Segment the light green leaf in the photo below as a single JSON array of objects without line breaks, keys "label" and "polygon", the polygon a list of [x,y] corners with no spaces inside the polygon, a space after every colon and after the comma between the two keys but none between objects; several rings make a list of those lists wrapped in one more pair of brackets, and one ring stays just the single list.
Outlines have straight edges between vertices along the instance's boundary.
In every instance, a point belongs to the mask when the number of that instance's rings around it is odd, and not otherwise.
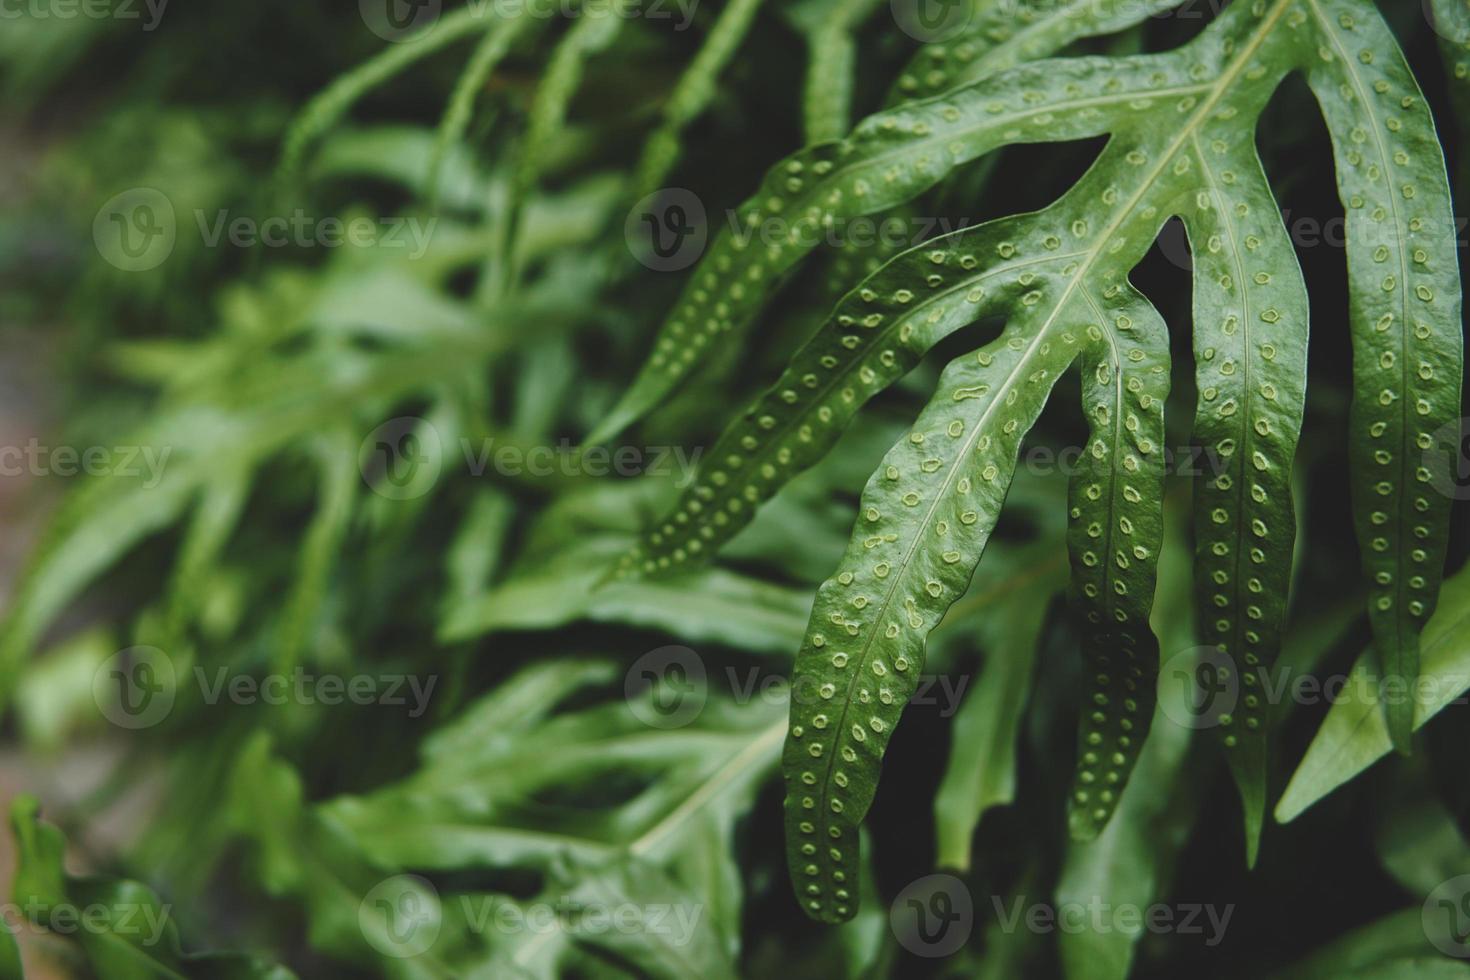
[{"label": "light green leaf", "polygon": [[[1374,660],[1370,651],[1358,660],[1275,808],[1276,820],[1286,824],[1323,797],[1362,772],[1393,749],[1379,701]],[[1420,727],[1470,690],[1470,570],[1463,570],[1445,582],[1440,607],[1426,627],[1421,645],[1422,661],[1416,695],[1415,728]]]}]

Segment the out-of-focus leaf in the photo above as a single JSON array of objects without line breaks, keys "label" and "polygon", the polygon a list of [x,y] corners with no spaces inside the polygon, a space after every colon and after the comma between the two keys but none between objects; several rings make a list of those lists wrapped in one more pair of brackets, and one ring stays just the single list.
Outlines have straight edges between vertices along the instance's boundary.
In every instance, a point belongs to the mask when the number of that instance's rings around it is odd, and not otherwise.
[{"label": "out-of-focus leaf", "polygon": [[[1183,689],[1162,685],[1151,734],[1141,754],[1139,765],[1119,800],[1117,818],[1110,822],[1094,842],[1071,842],[1056,893],[1059,905],[1149,908],[1169,884],[1177,857],[1187,840],[1199,808],[1198,773],[1187,767],[1193,730],[1172,720],[1189,716]],[[1159,591],[1152,622],[1166,652],[1185,650],[1193,645],[1194,627],[1190,600],[1190,558],[1186,537],[1177,519],[1165,522],[1168,529],[1160,562]],[[1063,930],[1059,936],[1061,958],[1067,980],[1124,980],[1129,974],[1136,944],[1143,934],[1142,923],[1135,931],[1118,928]]]},{"label": "out-of-focus leaf", "polygon": [[204,976],[235,980],[291,980],[295,975],[284,968],[253,957],[216,954],[186,954],[181,951],[172,906],[163,902],[150,888],[135,881],[67,875],[63,866],[65,842],[58,829],[39,820],[39,806],[33,798],[21,797],[11,807],[11,826],[17,849],[17,866],[12,891],[13,899],[38,926],[53,925],[58,932],[72,932],[99,980],[150,980]]},{"label": "out-of-focus leaf", "polygon": [[1377,833],[1377,850],[1384,867],[1412,894],[1428,895],[1443,882],[1461,875],[1470,874],[1470,849],[1451,815],[1434,795],[1419,770],[1395,781],[1394,796],[1398,805],[1387,814]]},{"label": "out-of-focus leaf", "polygon": [[104,628],[89,630],[69,639],[29,666],[16,685],[17,716],[26,744],[46,753],[61,747],[65,738],[87,722],[95,722],[97,714],[92,687],[95,672],[118,648],[115,638]]},{"label": "out-of-focus leaf", "polygon": [[[1274,810],[1277,821],[1290,822],[1316,802],[1363,771],[1392,750],[1386,724],[1379,709],[1375,662],[1369,652],[1359,659]],[[1439,608],[1426,627],[1421,648],[1422,661],[1414,725],[1417,730],[1470,689],[1470,568],[1446,580]]]},{"label": "out-of-focus leaf", "polygon": [[1328,944],[1322,949],[1272,975],[1273,980],[1339,980],[1344,977],[1365,977],[1377,980],[1413,980],[1424,977],[1440,980],[1470,976],[1470,965],[1446,959],[1438,953],[1425,932],[1425,920],[1418,906],[1390,915],[1352,931]]},{"label": "out-of-focus leaf", "polygon": [[1023,553],[1032,560],[1031,566],[1000,560],[978,571],[969,595],[955,606],[967,623],[972,614],[983,626],[989,653],[975,686],[955,714],[950,757],[934,804],[939,866],[969,869],[971,840],[976,826],[989,807],[1013,802],[1016,787],[1017,745],[1023,715],[1028,702],[1037,644],[1049,601],[1066,585],[1066,567],[1055,552],[1033,547]]},{"label": "out-of-focus leaf", "polygon": [[705,570],[671,582],[603,581],[626,543],[626,539],[605,538],[564,552],[558,562],[509,579],[489,592],[449,604],[439,636],[442,642],[459,642],[494,631],[555,628],[578,619],[658,628],[687,643],[717,642],[748,649],[776,653],[788,652],[799,645],[812,599],[806,590],[784,588],[721,569]]}]

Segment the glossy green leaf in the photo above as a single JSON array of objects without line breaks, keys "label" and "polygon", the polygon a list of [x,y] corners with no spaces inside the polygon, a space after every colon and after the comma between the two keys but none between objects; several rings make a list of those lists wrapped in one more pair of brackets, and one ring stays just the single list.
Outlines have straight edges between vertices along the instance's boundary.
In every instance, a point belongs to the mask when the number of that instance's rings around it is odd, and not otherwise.
[{"label": "glossy green leaf", "polygon": [[[1355,523],[1369,586],[1369,615],[1384,679],[1408,689],[1419,675],[1419,635],[1433,611],[1445,561],[1451,499],[1432,479],[1447,441],[1458,447],[1458,428],[1447,437],[1444,429],[1460,416],[1462,360],[1461,292],[1456,237],[1444,162],[1430,110],[1396,42],[1375,12],[1341,0],[1311,0],[1306,7],[1320,30],[1322,49],[1306,75],[1327,119],[1337,163],[1338,187],[1347,215],[1347,250],[1355,388],[1350,424],[1351,485]],[[1415,714],[1411,698],[1390,698],[1385,705],[1390,733],[1400,751],[1407,751]]]},{"label": "glossy green leaf", "polygon": [[[1255,152],[1253,122],[1288,72],[1305,69],[1334,134],[1348,222],[1355,351],[1355,497],[1380,644],[1390,623],[1401,654],[1391,676],[1413,677],[1417,628],[1436,593],[1448,499],[1432,492],[1421,454],[1458,408],[1458,278],[1442,159],[1423,101],[1377,12],[1352,1],[1232,4],[1195,42],[1170,55],[1029,64],[865,121],[846,142],[807,150],[774,169],[764,194],[741,213],[750,228],[774,212],[814,225],[900,203],[997,143],[1112,133],[1112,140],[1087,175],[1051,208],[953,234],[899,256],[849,295],[774,387],[719,439],[691,492],[624,563],[624,575],[657,575],[708,556],[792,475],[825,453],[862,403],[903,374],[940,338],[990,313],[1010,317],[1005,336],[973,365],[957,361],[912,435],[870,482],[849,554],[820,594],[797,666],[798,685],[842,693],[828,706],[795,701],[786,767],[792,875],[807,910],[830,922],[850,916],[856,823],[870,803],[883,748],[905,698],[901,670],[881,705],[869,673],[922,664],[924,636],[968,580],[1004,493],[1016,446],[1061,370],[1078,362],[1092,438],[1071,481],[1073,603],[1083,621],[1088,685],[1070,819],[1073,835],[1087,839],[1108,821],[1152,718],[1159,646],[1147,627],[1161,530],[1163,407],[1170,377],[1164,323],[1126,279],[1169,216],[1183,217],[1197,256],[1195,342],[1200,381],[1197,433],[1228,465],[1199,496],[1200,591],[1208,638],[1230,659],[1243,690],[1241,717],[1222,717],[1222,738],[1246,802],[1249,854],[1254,855],[1264,797],[1265,721],[1255,690],[1277,652],[1294,528],[1288,479],[1302,412],[1307,322],[1303,286]],[[800,258],[799,243],[753,246],[734,233],[713,245],[654,363],[665,379],[633,391],[635,403],[696,362],[699,350],[756,306],[756,284]],[[982,483],[997,488],[968,524],[938,517],[939,499]],[[937,424],[964,435],[957,456],[938,437]],[[969,412],[950,406],[962,389],[977,396]],[[1399,274],[1366,275],[1397,255]],[[1373,501],[1398,494],[1396,517]],[[835,741],[821,740],[818,720],[835,725]],[[1398,483],[1385,479],[1388,464],[1404,467]]]}]

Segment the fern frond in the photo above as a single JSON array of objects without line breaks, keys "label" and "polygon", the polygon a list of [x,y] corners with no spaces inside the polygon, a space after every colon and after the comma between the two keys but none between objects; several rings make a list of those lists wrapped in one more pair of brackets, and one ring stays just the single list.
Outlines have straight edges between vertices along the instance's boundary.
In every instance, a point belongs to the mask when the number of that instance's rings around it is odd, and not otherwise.
[{"label": "fern frond", "polygon": [[935,395],[908,437],[893,447],[863,493],[858,528],[836,575],[819,589],[793,689],[791,723],[783,761],[788,787],[786,820],[789,854],[799,897],[811,915],[834,923],[851,917],[860,866],[858,828],[876,789],[880,761],[892,732],[923,671],[926,638],[967,585],[997,519],[1015,467],[1020,442],[1040,412],[1053,385],[1078,352],[1079,334],[1026,322],[976,353],[960,358],[946,369]]},{"label": "fern frond", "polygon": [[190,518],[174,569],[166,609],[164,628],[164,649],[180,649],[183,645],[184,631],[198,608],[200,585],[205,574],[212,568],[238,523],[250,489],[249,472],[241,469],[224,469],[211,477],[199,491],[199,502]]},{"label": "fern frond", "polygon": [[[660,573],[712,553],[749,521],[750,508],[773,495],[786,481],[824,454],[863,403],[907,372],[940,339],[983,316],[1002,313],[1029,293],[1032,282],[1052,267],[1109,245],[1071,202],[1082,198],[1075,192],[1044,213],[988,225],[983,248],[970,246],[973,229],[942,238],[899,256],[840,303],[828,323],[794,357],[779,382],[721,436],[677,510],[625,560],[624,572]],[[998,122],[978,128],[986,140],[1081,138],[1126,125],[1140,106],[1154,106],[1164,99],[1195,100],[1207,87],[1186,77],[1169,77],[1158,60],[1142,58],[1111,63],[1091,58],[1029,66],[995,78],[1027,103],[1051,102],[1039,123],[1028,108],[1011,114],[1000,100],[977,95],[954,99],[973,114],[991,115]],[[736,239],[729,246],[733,256],[711,255],[718,270],[729,257],[730,280],[741,279],[737,267],[765,268],[742,251]],[[962,115],[958,105],[942,99],[918,105],[925,119]],[[1113,95],[1086,97],[1076,94],[1102,72]],[[821,147],[792,159],[801,169],[822,172]],[[730,298],[749,302],[749,292],[738,280],[730,286]],[[1121,196],[1101,183],[1095,190],[1117,207]],[[859,176],[853,179],[865,195],[876,191]],[[1116,143],[1109,151],[1115,160],[1127,155]],[[680,359],[688,361],[701,345],[691,345]],[[1024,247],[1039,225],[1045,231]],[[928,122],[915,122],[922,132],[929,132]],[[858,131],[882,131],[882,123]]]},{"label": "fern frond", "polygon": [[976,81],[988,75],[1030,61],[1050,57],[1069,44],[1083,38],[1113,33],[1140,23],[1162,11],[1177,6],[1180,0],[1028,0],[1021,3],[984,1],[958,37],[924,46],[915,54],[895,84],[890,103],[927,98]]},{"label": "fern frond", "polygon": [[[1462,145],[1470,122],[1470,4],[1462,0],[1431,0],[1433,27],[1440,37],[1442,56],[1451,89],[1451,101]],[[1470,156],[1461,152],[1455,180],[1455,192],[1463,197],[1470,189]]]},{"label": "fern frond", "polygon": [[472,5],[441,18],[432,30],[390,46],[381,53],[335,81],[313,98],[294,120],[284,139],[277,171],[277,185],[285,187],[296,179],[310,145],[339,122],[355,102],[369,91],[386,82],[419,61],[488,26],[479,5]]},{"label": "fern frond", "polygon": [[1296,527],[1291,494],[1292,465],[1304,411],[1308,325],[1307,293],[1288,233],[1257,157],[1249,146],[1207,150],[1197,137],[1193,145],[1208,206],[1184,215],[1194,261],[1194,344],[1197,396],[1194,436],[1218,469],[1195,488],[1196,579],[1201,635],[1232,663],[1238,694],[1235,713],[1219,729],[1244,804],[1248,858],[1253,864],[1264,814],[1267,713],[1258,683],[1261,664],[1270,665],[1279,647],[1289,589]]},{"label": "fern frond", "polygon": [[[1073,41],[1131,26],[1178,0],[1153,0],[1147,4],[1118,0],[1082,0],[1058,5],[1046,2],[1018,4],[983,0],[958,38],[925,46],[916,53],[888,96],[889,107],[968,84],[1022,63],[1054,55]],[[862,248],[845,241],[832,258],[829,280],[834,299],[903,249],[900,243],[883,240]],[[913,217],[919,205],[911,203],[907,209],[894,209],[893,217]],[[988,166],[997,159],[991,155],[981,165]]]},{"label": "fern frond", "polygon": [[[705,347],[718,343],[736,344],[759,312],[775,282],[815,247],[815,231],[839,220],[878,214],[915,198],[955,168],[1007,143],[1064,141],[1106,133],[1106,111],[1125,107],[1130,98],[1149,95],[1147,83],[1132,89],[1121,77],[1116,90],[1083,95],[1093,59],[1076,59],[1046,65],[1063,76],[1048,80],[1043,72],[1015,76],[994,89],[962,88],[946,96],[915,102],[865,119],[845,141],[813,146],[771,169],[759,190],[740,210],[741,230],[724,232],[714,243],[661,329],[652,353],[627,392],[588,437],[589,444],[607,441],[662,402],[692,373]],[[955,46],[966,53],[970,75],[977,78],[1011,66],[1028,51],[1053,52],[1071,40],[1140,21],[1151,12],[1178,1],[1150,0],[1148,4],[1080,0],[1047,17],[1022,7],[1042,30],[1011,43],[992,44],[996,29],[1005,34],[1012,5],[1004,4],[978,21],[990,29]],[[790,241],[757,248],[752,235],[768,219],[783,219],[792,223]],[[1010,95],[1010,105],[993,100]]]},{"label": "fern frond", "polygon": [[678,159],[680,133],[709,103],[715,94],[717,77],[727,65],[747,33],[763,0],[732,0],[722,10],[700,49],[679,79],[662,111],[662,122],[644,145],[634,178],[636,197],[641,198],[657,190]]},{"label": "fern frond", "polygon": [[[587,440],[605,441],[659,401],[695,367],[704,349],[746,325],[758,311],[773,283],[812,250],[817,230],[837,221],[880,212],[918,196],[957,166],[1010,142],[1059,142],[1101,135],[1131,116],[1130,102],[1202,92],[1203,83],[1186,77],[1178,86],[1163,81],[1147,58],[1113,63],[1098,59],[1073,59],[1019,67],[978,86],[869,117],[844,141],[809,147],[773,168],[759,193],[739,211],[740,231],[727,231],[712,245],[680,299],[650,359],[624,398]],[[791,222],[788,241],[763,244],[756,236],[763,222],[774,217]],[[1098,73],[1108,74],[1106,89],[1097,90]],[[887,336],[867,334],[867,342]],[[880,314],[863,311],[864,320]]]},{"label": "fern frond", "polygon": [[[657,574],[703,560],[748,521],[751,510],[826,451],[862,403],[910,369],[939,339],[989,314],[1009,317],[997,359],[1024,352],[994,377],[952,366],[920,424],[869,485],[851,547],[836,577],[823,586],[796,669],[797,687],[819,695],[794,700],[788,756],[790,859],[800,898],[815,917],[836,922],[851,916],[857,825],[871,800],[882,748],[902,706],[906,670],[922,663],[924,639],[978,561],[1014,464],[1014,446],[1062,369],[1078,362],[1092,435],[1071,488],[1069,547],[1089,681],[1069,823],[1075,837],[1091,837],[1108,819],[1137,756],[1152,713],[1159,645],[1147,626],[1161,532],[1163,410],[1170,374],[1163,321],[1127,280],[1170,216],[1184,219],[1195,251],[1198,436],[1227,466],[1196,499],[1200,544],[1198,588],[1207,637],[1231,662],[1243,692],[1239,713],[1221,717],[1221,736],[1247,805],[1248,852],[1254,854],[1264,796],[1265,725],[1258,684],[1277,652],[1294,534],[1289,474],[1301,421],[1307,324],[1305,289],[1253,145],[1256,120],[1286,74],[1305,70],[1333,130],[1349,227],[1356,388],[1354,476],[1368,572],[1376,581],[1375,626],[1396,674],[1411,678],[1413,640],[1437,588],[1448,501],[1429,493],[1421,458],[1432,430],[1458,414],[1458,277],[1443,164],[1426,107],[1386,27],[1364,0],[1282,0],[1233,4],[1194,42],[1168,55],[1023,64],[972,85],[868,119],[846,142],[807,149],[774,170],[758,200],[741,213],[748,228],[774,212],[817,225],[901,203],[996,144],[1112,135],[1091,171],[1052,207],[947,236],[898,256],[847,297],[774,387],[722,436],[691,491],[624,564],[623,574]],[[733,234],[711,250],[676,315],[680,344],[666,343],[655,358],[666,379],[680,375],[720,333],[754,310],[764,285],[801,258],[797,244],[755,249]],[[978,441],[970,454],[947,455],[935,434],[939,425]],[[948,404],[962,387],[981,396],[970,415]]]},{"label": "fern frond", "polygon": [[283,631],[271,666],[280,673],[289,673],[296,665],[314,619],[319,613],[332,569],[335,564],[354,511],[353,505],[362,479],[357,458],[357,441],[348,429],[327,434],[316,451],[321,472],[321,482],[317,509],[307,529],[299,560],[296,579],[287,606]]},{"label": "fern frond", "polygon": [[427,184],[430,200],[437,201],[441,173],[444,161],[451,148],[462,140],[472,118],[475,100],[496,68],[527,29],[541,22],[536,18],[522,16],[498,22],[488,30],[479,43],[456,84],[437,131],[429,165]]},{"label": "fern frond", "polygon": [[580,85],[587,59],[614,41],[625,19],[611,6],[589,5],[582,9],[571,26],[555,47],[531,105],[512,182],[508,217],[500,226],[500,243],[496,251],[507,259],[499,263],[499,281],[493,285],[502,295],[516,274],[518,260],[514,253],[524,205],[540,181],[552,142],[563,126],[569,105]]},{"label": "fern frond", "polygon": [[1444,162],[1430,109],[1390,31],[1372,8],[1349,0],[1310,0],[1305,4],[1321,46],[1306,76],[1327,120],[1337,163],[1338,188],[1347,215],[1347,251],[1355,391],[1349,420],[1353,511],[1369,592],[1369,616],[1384,677],[1400,689],[1384,698],[1390,735],[1399,751],[1407,751],[1413,728],[1420,634],[1435,606],[1445,562],[1451,500],[1431,486],[1427,459],[1439,429],[1460,416],[1462,361],[1461,292],[1454,223]]},{"label": "fern frond", "polygon": [[838,138],[847,131],[851,120],[851,104],[856,64],[856,43],[854,33],[879,4],[875,0],[834,0],[830,9],[808,37],[809,56],[803,104],[805,138],[807,145]]},{"label": "fern frond", "polygon": [[[1148,302],[1114,270],[1093,281],[1073,280],[1085,307],[1058,310],[1068,323],[1085,324],[1090,343],[1081,350],[1082,397],[1092,437],[1070,482],[1068,546],[1072,565],[1072,599],[1083,627],[1084,688],[1076,780],[1069,805],[1069,825],[1073,838],[1092,839],[1110,817],[1137,758],[1154,714],[1160,647],[1149,625],[1163,532],[1164,432],[1163,406],[1169,390],[1169,356],[1166,326]],[[1143,232],[1148,243],[1156,232],[1141,215],[1125,213],[1117,223],[1120,234]],[[1143,256],[1129,256],[1129,267]]]}]

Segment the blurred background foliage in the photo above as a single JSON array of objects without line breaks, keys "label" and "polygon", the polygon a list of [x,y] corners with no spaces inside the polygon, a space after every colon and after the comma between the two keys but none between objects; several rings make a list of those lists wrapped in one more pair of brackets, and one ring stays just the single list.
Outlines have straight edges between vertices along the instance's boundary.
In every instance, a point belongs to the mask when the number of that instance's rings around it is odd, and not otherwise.
[{"label": "blurred background foliage", "polygon": [[[701,2],[685,31],[675,19],[549,19],[496,35],[445,15],[428,42],[384,43],[351,5],[198,1],[168,7],[153,31],[121,17],[0,19],[0,320],[8,443],[167,449],[160,477],[5,477],[7,612],[0,647],[10,793],[17,898],[167,906],[172,932],[161,944],[20,930],[26,965],[36,976],[791,977],[1466,976],[1470,968],[1439,956],[1420,907],[1441,881],[1470,872],[1466,707],[1452,704],[1427,725],[1415,757],[1388,761],[1306,809],[1350,773],[1332,760],[1307,775],[1295,820],[1268,828],[1258,868],[1246,871],[1233,787],[1207,741],[1161,720],[1109,830],[1092,845],[1069,844],[1062,820],[1079,691],[1075,638],[1057,600],[1065,581],[1061,473],[1023,473],[975,583],[934,637],[928,668],[955,692],[905,713],[871,817],[866,911],[838,930],[799,915],[784,870],[776,761],[785,725],[784,678],[818,585],[839,559],[862,482],[932,391],[943,350],[873,405],[836,453],[774,500],[710,570],[667,582],[602,585],[608,567],[676,493],[678,477],[475,472],[458,447],[572,447],[615,402],[684,278],[638,265],[623,232],[631,203],[661,184],[696,193],[715,225],[755,187],[764,168],[829,127],[794,97],[829,72],[848,72],[855,118],[875,109],[915,45],[877,4]],[[1286,663],[1320,677],[1347,672],[1367,644],[1343,474],[1349,373],[1341,249],[1322,244],[1300,252],[1315,301],[1310,402],[1300,461],[1301,533]],[[93,678],[122,649],[161,649],[180,677],[281,673],[433,679],[428,706],[207,703],[189,682],[159,725],[126,732],[99,715]],[[832,303],[828,268],[789,280],[749,350],[710,362],[687,391],[640,426],[629,445],[695,450],[772,377]],[[932,208],[953,225],[1047,204],[1084,169],[1096,146],[1017,147],[945,184]],[[391,247],[210,248],[194,217],[292,215],[432,220],[422,255]],[[1272,105],[1261,151],[1290,218],[1339,216],[1322,126],[1304,86],[1293,82]],[[1015,902],[1231,907],[1219,944],[1199,934],[1005,928]],[[136,187],[162,191],[179,216],[177,245],[158,268],[128,273],[103,260],[91,230],[105,201]],[[970,941],[946,959],[914,955],[889,925],[889,902],[936,868],[961,878],[975,908]],[[697,928],[677,943],[653,928],[608,933],[567,916],[551,931],[485,929],[474,909],[540,904],[697,908]],[[655,727],[631,668],[667,645],[693,647],[707,674],[707,703],[685,727]],[[1167,655],[1191,647],[1187,476],[1169,494],[1170,541],[1155,620]],[[1389,11],[1436,111],[1453,165],[1461,171],[1455,73],[1414,3]],[[435,943],[419,956],[393,956],[373,890],[402,874],[433,887]],[[444,449],[439,477],[407,497],[368,464],[375,431],[393,419]],[[1172,229],[1138,280],[1173,325],[1188,323],[1190,295]],[[1284,789],[1329,710],[1319,703],[1281,708],[1272,785]],[[1470,678],[1467,587],[1457,578],[1440,614],[1436,664]],[[1078,50],[1158,50],[1188,40],[1204,20],[1165,17]],[[1051,449],[1080,444],[1066,385],[1031,441]],[[1181,377],[1171,403],[1173,446],[1187,446],[1192,389]],[[1367,764],[1384,752],[1357,728],[1327,747]],[[690,69],[710,37],[730,43],[724,60]],[[1452,568],[1466,555],[1464,514],[1457,514]],[[1175,363],[1189,364],[1188,332],[1178,331]]]}]

